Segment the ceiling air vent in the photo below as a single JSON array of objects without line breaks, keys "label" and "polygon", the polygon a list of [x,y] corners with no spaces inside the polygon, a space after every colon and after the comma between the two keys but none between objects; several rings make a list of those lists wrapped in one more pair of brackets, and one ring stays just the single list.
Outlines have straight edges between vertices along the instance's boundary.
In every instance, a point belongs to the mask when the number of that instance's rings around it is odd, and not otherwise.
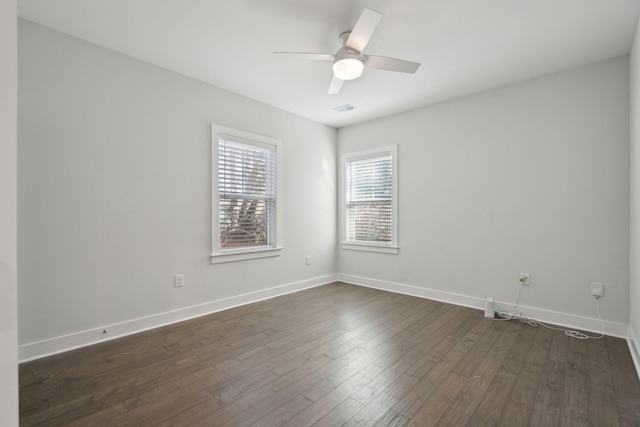
[{"label": "ceiling air vent", "polygon": [[356,108],[352,105],[350,104],[346,104],[341,106],[333,108],[333,110],[337,111],[338,112],[344,112],[349,111],[354,109]]}]

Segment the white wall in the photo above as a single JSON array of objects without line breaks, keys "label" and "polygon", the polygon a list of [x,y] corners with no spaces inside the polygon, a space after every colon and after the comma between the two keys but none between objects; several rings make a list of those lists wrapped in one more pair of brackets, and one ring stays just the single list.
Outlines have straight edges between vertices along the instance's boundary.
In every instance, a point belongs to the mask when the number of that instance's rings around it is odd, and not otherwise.
[{"label": "white wall", "polygon": [[16,223],[17,201],[17,146],[16,142],[17,98],[17,57],[16,0],[0,1],[0,126],[0,342],[0,425],[9,427],[18,425],[17,312],[17,230]]},{"label": "white wall", "polygon": [[631,348],[637,368],[640,372],[640,367],[637,353],[640,349],[637,339],[640,335],[640,262],[638,258],[640,254],[640,135],[640,23],[635,35],[630,56],[630,87],[631,152],[630,158],[631,178],[630,207],[630,297],[629,301],[630,309],[630,337],[635,346]]},{"label": "white wall", "polygon": [[[19,21],[20,88],[19,109],[19,339],[26,358],[103,338],[95,335],[106,325],[117,333],[132,331],[117,326],[128,322],[137,327],[151,327],[168,320],[177,320],[192,307],[203,307],[202,311],[265,296],[265,289],[285,285],[284,291],[329,281],[338,270],[345,279],[478,306],[486,295],[512,303],[517,295],[518,272],[532,273],[532,285],[524,290],[521,302],[527,314],[568,323],[596,317],[588,283],[595,280],[606,284],[601,310],[609,331],[629,323],[629,60],[622,57],[477,95],[339,130],[335,130],[25,21]],[[213,266],[207,261],[210,248],[210,148],[209,121],[282,139],[285,157],[285,250],[282,257]],[[336,264],[336,161],[340,153],[393,143],[399,144],[400,254],[396,256],[339,250]],[[175,273],[185,273],[186,287],[175,290],[171,284]],[[304,255],[312,255],[312,266],[304,266]],[[640,317],[632,308],[632,326]],[[632,305],[639,292],[632,287]]]},{"label": "white wall", "polygon": [[[597,281],[605,284],[605,295],[600,304],[603,317],[624,336],[628,322],[629,268],[629,176],[628,60],[625,56],[473,96],[339,130],[339,153],[394,143],[398,144],[399,180],[399,256],[340,250],[338,271],[348,280],[427,295],[476,306],[487,296],[513,303],[517,297],[519,272],[531,273],[531,286],[524,289],[521,301],[526,314],[597,330],[594,298],[590,296],[590,282]],[[582,317],[592,318],[582,324]]]},{"label": "white wall", "polygon": [[[96,328],[230,298],[205,308],[218,308],[265,296],[264,289],[290,284],[282,292],[335,279],[336,130],[25,21],[19,21],[19,263],[19,338],[22,358],[34,357],[45,351],[59,351],[59,345],[29,346],[42,340],[59,339],[72,346],[96,339]],[[280,257],[211,266],[210,122],[280,139],[283,143],[284,251]],[[172,314],[135,325],[149,327],[180,317]],[[174,274],[184,273],[185,287],[173,288]],[[77,340],[64,341],[64,334],[83,335]],[[311,266],[305,266],[305,255],[313,257]],[[132,330],[113,326],[117,334]],[[245,299],[232,298],[257,291]],[[199,308],[183,313],[198,314]]]}]

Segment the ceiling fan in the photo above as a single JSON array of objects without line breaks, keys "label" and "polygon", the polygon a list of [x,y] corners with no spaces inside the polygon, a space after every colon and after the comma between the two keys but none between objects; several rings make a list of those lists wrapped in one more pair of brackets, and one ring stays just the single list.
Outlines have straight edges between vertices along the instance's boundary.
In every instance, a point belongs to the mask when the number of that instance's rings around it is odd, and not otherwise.
[{"label": "ceiling fan", "polygon": [[420,65],[414,62],[374,55],[365,55],[361,53],[368,43],[383,15],[370,9],[365,8],[352,30],[343,33],[338,36],[342,46],[335,54],[288,52],[275,52],[273,54],[302,59],[333,61],[332,67],[334,74],[327,94],[337,94],[346,80],[352,80],[360,77],[365,67],[414,74]]}]

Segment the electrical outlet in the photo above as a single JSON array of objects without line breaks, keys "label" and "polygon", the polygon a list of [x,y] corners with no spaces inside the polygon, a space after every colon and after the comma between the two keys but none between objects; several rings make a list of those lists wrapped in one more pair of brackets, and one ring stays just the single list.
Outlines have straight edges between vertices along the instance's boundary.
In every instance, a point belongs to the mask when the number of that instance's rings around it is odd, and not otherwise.
[{"label": "electrical outlet", "polygon": [[530,283],[530,274],[528,273],[520,273],[520,275],[519,284],[524,285],[529,285]]},{"label": "electrical outlet", "polygon": [[311,256],[307,255],[305,259],[305,261],[306,265],[310,265],[311,263]]},{"label": "electrical outlet", "polygon": [[176,274],[174,280],[174,287],[183,287],[184,283],[184,274]]},{"label": "electrical outlet", "polygon": [[591,285],[591,295],[597,297],[602,297],[603,295],[604,285],[601,283],[596,282],[592,282]]}]

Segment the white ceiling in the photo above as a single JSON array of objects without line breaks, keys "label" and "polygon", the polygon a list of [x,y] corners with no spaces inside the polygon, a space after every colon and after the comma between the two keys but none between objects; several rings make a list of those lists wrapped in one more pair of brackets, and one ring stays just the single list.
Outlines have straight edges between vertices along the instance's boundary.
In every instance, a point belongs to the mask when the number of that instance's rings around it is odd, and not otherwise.
[{"label": "white ceiling", "polygon": [[[228,90],[334,127],[341,127],[521,81],[628,53],[640,11],[640,0],[242,0],[19,0],[18,16]],[[332,75],[330,62],[293,60],[274,57],[273,51],[335,53],[340,46],[337,36],[352,27],[365,6],[385,15],[364,52],[422,63],[415,75],[367,69],[361,78],[346,83],[338,95],[326,95]],[[355,110],[340,113],[332,109],[345,104],[355,105]]]}]

